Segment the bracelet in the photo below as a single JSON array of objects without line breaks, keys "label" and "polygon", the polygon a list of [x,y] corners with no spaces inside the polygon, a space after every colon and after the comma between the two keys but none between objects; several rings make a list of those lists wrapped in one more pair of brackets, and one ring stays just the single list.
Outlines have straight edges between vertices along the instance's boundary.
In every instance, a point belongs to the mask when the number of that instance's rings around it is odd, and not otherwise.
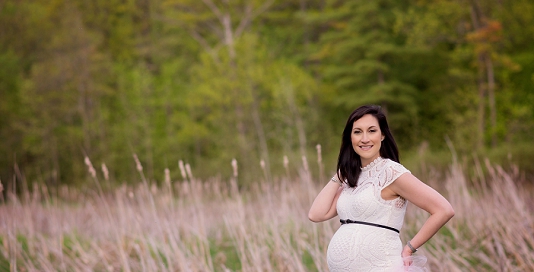
[{"label": "bracelet", "polygon": [[416,250],[411,244],[409,240],[407,243],[407,245],[410,249],[412,252],[413,253],[417,252],[417,248]]},{"label": "bracelet", "polygon": [[342,182],[337,178],[337,175],[334,175],[331,179],[331,181],[336,183],[340,186],[342,186]]}]

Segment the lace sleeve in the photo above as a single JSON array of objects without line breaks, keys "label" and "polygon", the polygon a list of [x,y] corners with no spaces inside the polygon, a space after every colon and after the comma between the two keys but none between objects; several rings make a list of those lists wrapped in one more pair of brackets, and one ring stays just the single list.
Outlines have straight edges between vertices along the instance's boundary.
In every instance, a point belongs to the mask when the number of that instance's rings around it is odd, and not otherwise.
[{"label": "lace sleeve", "polygon": [[404,173],[412,173],[402,165],[398,163],[390,160],[384,169],[383,176],[381,179],[381,188],[384,188],[388,186]]}]

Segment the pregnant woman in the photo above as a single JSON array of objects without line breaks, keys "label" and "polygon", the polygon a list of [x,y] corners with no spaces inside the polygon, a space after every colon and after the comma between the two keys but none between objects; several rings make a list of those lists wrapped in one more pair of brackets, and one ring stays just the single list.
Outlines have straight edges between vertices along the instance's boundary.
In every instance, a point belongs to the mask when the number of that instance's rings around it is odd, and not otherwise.
[{"label": "pregnant woman", "polygon": [[[330,241],[327,252],[327,260],[330,271],[420,271],[411,260],[410,256],[436,233],[454,214],[453,208],[443,196],[411,174],[399,161],[398,150],[384,114],[379,106],[367,105],[356,109],[349,117],[343,132],[341,146],[337,166],[337,172],[316,197],[309,212],[309,219],[314,222],[326,221],[338,215],[342,224]],[[403,246],[398,233],[402,226],[408,200],[431,215],[414,237]]]}]

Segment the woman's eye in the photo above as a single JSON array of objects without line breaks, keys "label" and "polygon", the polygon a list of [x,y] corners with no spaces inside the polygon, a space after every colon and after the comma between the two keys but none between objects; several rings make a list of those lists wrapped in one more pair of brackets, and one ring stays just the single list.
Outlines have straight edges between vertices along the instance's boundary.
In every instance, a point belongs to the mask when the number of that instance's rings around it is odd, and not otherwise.
[{"label": "woman's eye", "polygon": [[360,134],[362,132],[360,131],[354,131],[354,134]]}]

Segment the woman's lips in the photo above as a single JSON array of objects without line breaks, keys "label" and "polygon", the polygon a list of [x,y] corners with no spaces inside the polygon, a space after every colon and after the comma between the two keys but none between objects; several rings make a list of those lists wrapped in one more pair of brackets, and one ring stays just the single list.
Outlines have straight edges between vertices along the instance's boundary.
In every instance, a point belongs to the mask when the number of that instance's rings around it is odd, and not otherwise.
[{"label": "woman's lips", "polygon": [[363,146],[359,146],[360,148],[361,149],[365,151],[369,150],[374,146],[372,145],[367,145]]}]

